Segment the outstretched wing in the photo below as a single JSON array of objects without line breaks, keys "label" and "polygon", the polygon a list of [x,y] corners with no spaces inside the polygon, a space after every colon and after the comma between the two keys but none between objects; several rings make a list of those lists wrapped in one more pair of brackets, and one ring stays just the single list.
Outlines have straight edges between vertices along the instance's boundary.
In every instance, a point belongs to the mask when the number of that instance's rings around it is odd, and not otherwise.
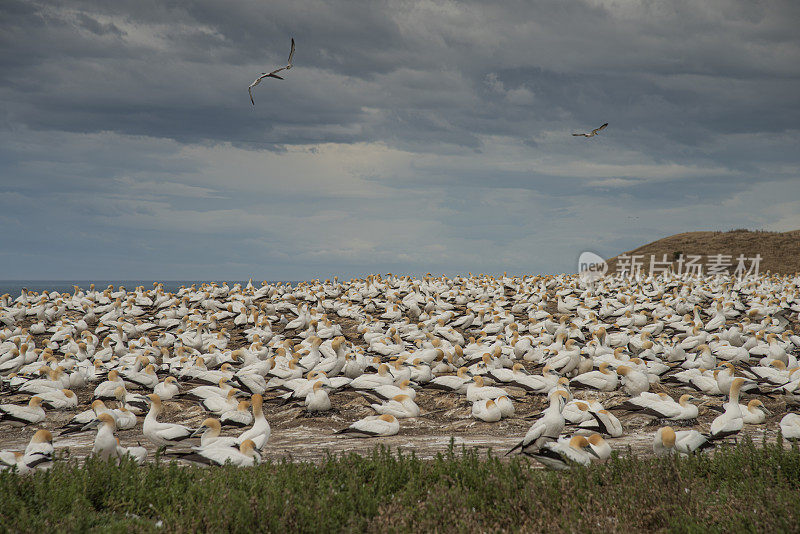
[{"label": "outstretched wing", "polygon": [[249,93],[252,104],[254,105],[254,102],[252,93],[252,89],[253,85],[251,85],[248,89],[248,93]]},{"label": "outstretched wing", "polygon": [[288,66],[292,67],[293,56],[295,52],[295,42],[293,38],[291,40],[291,46],[290,53],[288,59]]},{"label": "outstretched wing", "polygon": [[588,135],[584,133],[573,133],[572,136],[581,136],[588,137]]},{"label": "outstretched wing", "polygon": [[593,130],[592,133],[595,134],[604,129],[608,126],[608,123],[604,123],[602,126]]}]

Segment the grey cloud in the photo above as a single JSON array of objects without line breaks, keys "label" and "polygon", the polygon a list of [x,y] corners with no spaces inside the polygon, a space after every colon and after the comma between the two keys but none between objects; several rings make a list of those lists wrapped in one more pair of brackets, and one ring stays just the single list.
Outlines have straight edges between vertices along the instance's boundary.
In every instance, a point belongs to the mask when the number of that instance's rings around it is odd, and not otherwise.
[{"label": "grey cloud", "polygon": [[[0,220],[8,231],[1,238],[0,259],[13,273],[92,275],[159,276],[308,277],[326,273],[364,273],[374,270],[533,270],[551,272],[571,268],[576,249],[594,247],[609,255],[670,232],[706,227],[791,224],[798,206],[774,201],[799,195],[796,143],[800,113],[800,41],[796,31],[800,5],[792,1],[628,2],[595,0],[432,3],[411,1],[392,2],[164,2],[153,0],[27,2],[8,0],[0,3]],[[285,62],[290,36],[298,40],[294,67],[284,81],[268,80],[256,88],[252,107],[246,88],[259,72]],[[595,139],[574,138],[569,134],[607,122],[611,126]],[[626,212],[649,220],[633,229],[623,223]],[[54,253],[63,261],[58,268],[48,258]]]}]

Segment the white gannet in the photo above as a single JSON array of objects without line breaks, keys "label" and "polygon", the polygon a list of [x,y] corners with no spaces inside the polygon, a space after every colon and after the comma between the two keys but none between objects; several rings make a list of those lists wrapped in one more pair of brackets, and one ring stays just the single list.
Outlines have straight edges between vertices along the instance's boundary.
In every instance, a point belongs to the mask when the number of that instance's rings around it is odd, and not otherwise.
[{"label": "white gannet", "polygon": [[596,135],[601,131],[608,126],[608,123],[604,123],[603,125],[599,127],[594,129],[589,133],[573,133],[572,136],[581,136],[589,138],[594,136]]},{"label": "white gannet", "polygon": [[331,409],[331,401],[322,381],[316,381],[313,385],[312,389],[306,396],[304,402],[307,412],[323,412]]},{"label": "white gannet", "polygon": [[382,404],[372,404],[371,406],[378,414],[389,414],[398,419],[405,418],[413,418],[419,416],[419,408],[411,397],[407,395],[398,395]]},{"label": "white gannet", "polygon": [[8,423],[16,427],[20,427],[32,424],[38,424],[45,420],[46,416],[45,412],[41,405],[43,400],[38,396],[34,396],[30,398],[28,405],[24,406],[9,404],[0,405],[0,422]]},{"label": "white gannet", "polygon": [[116,423],[113,417],[108,413],[101,413],[94,421],[85,426],[85,430],[97,427],[97,433],[95,437],[92,453],[104,460],[118,457],[118,444],[114,433],[116,429]]},{"label": "white gannet", "polygon": [[293,57],[295,50],[295,43],[292,37],[290,52],[287,64],[286,66],[279,68],[268,73],[262,72],[260,76],[256,78],[254,82],[249,86],[248,90],[252,104],[254,105],[254,102],[252,92],[252,88],[256,87],[265,77],[270,77],[282,80],[285,78],[277,75],[278,72],[291,69],[293,66]]},{"label": "white gannet", "polygon": [[603,462],[610,458],[612,450],[607,441],[599,434],[592,434],[587,439],[590,445],[590,448],[593,450],[598,461]]},{"label": "white gannet", "polygon": [[253,426],[239,435],[237,439],[240,445],[243,440],[249,439],[253,441],[257,450],[261,450],[268,441],[271,434],[271,428],[263,413],[263,397],[259,394],[254,394],[250,400],[254,419]]},{"label": "white gannet", "polygon": [[591,371],[578,375],[569,381],[571,387],[594,389],[600,391],[611,391],[615,390],[618,384],[618,376],[616,372],[608,369],[608,363],[604,362],[599,365],[598,370]]},{"label": "white gannet", "polygon": [[743,378],[737,376],[730,385],[729,402],[725,404],[725,412],[718,416],[712,421],[709,436],[709,440],[717,440],[736,435],[743,429],[743,419],[739,403],[739,394],[741,386],[745,383]]},{"label": "white gannet", "polygon": [[156,394],[151,394],[147,396],[149,397],[151,404],[150,410],[144,420],[142,431],[144,436],[150,441],[158,446],[170,446],[175,445],[191,437],[194,430],[183,425],[171,423],[158,422],[157,418],[163,409],[161,399]]},{"label": "white gannet", "polygon": [[472,406],[472,416],[486,422],[498,422],[502,417],[502,412],[493,399],[483,399],[475,402]]},{"label": "white gannet", "polygon": [[550,406],[543,412],[543,416],[535,422],[531,426],[522,440],[506,453],[506,455],[517,450],[525,454],[529,454],[538,451],[545,443],[556,440],[565,427],[565,421],[562,414],[567,398],[567,394],[561,391],[557,391],[550,395]]},{"label": "white gannet", "polygon": [[252,440],[246,439],[237,448],[226,446],[215,446],[213,443],[210,447],[197,448],[190,452],[178,452],[171,454],[183,460],[209,465],[224,465],[228,463],[238,467],[249,467],[257,465],[261,462],[261,457],[257,450]]},{"label": "white gannet", "polygon": [[589,412],[592,416],[594,420],[588,420],[583,422],[578,425],[579,429],[596,431],[595,432],[615,438],[623,436],[623,430],[621,422],[609,411],[604,409],[596,411],[590,409]]},{"label": "white gannet", "polygon": [[337,431],[336,434],[347,434],[347,436],[364,438],[371,437],[379,437],[395,435],[399,432],[399,421],[393,416],[389,414],[385,414],[378,416],[369,416],[353,423],[347,428]]},{"label": "white gannet", "polygon": [[800,415],[793,413],[787,413],[781,420],[779,424],[780,430],[783,438],[791,440],[796,440],[800,439]]},{"label": "white gannet", "polygon": [[220,415],[220,423],[224,426],[231,426],[242,427],[249,426],[253,421],[253,417],[249,410],[250,403],[248,401],[244,400],[239,402],[236,408],[227,410]]},{"label": "white gannet", "polygon": [[563,470],[568,469],[574,465],[588,466],[591,462],[591,458],[596,455],[587,438],[581,435],[575,435],[569,439],[561,437],[558,441],[545,443],[537,452],[529,454],[548,468],[558,470]]},{"label": "white gannet", "polygon": [[706,436],[695,430],[688,430],[675,432],[671,427],[667,426],[658,429],[654,435],[652,449],[657,456],[663,456],[676,452],[681,455],[685,456],[707,448],[713,448],[713,442],[709,441]]},{"label": "white gannet", "polygon": [[487,399],[496,399],[497,397],[504,396],[508,397],[509,394],[504,389],[497,387],[484,385],[483,377],[478,375],[473,377],[473,383],[467,386],[466,395],[467,400],[471,402]]},{"label": "white gannet", "polygon": [[168,376],[161,382],[154,387],[153,392],[158,395],[163,400],[170,400],[175,397],[180,393],[179,386],[177,380],[174,376]]}]

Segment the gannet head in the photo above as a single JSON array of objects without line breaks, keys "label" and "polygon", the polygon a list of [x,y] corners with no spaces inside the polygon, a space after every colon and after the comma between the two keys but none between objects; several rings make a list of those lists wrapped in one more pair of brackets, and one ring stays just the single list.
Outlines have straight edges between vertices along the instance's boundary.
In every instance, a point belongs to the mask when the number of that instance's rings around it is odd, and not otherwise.
[{"label": "gannet head", "polygon": [[35,433],[31,439],[31,443],[52,443],[53,437],[50,431],[44,429],[40,429]]},{"label": "gannet head", "polygon": [[659,430],[662,444],[664,447],[671,448],[675,446],[676,439],[676,435],[674,431],[671,426],[667,426],[660,429]]}]

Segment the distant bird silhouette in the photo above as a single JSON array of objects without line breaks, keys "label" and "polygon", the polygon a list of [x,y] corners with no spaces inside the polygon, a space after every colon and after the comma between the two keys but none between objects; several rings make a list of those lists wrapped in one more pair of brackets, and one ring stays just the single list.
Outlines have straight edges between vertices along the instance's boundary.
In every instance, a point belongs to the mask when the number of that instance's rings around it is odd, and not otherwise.
[{"label": "distant bird silhouette", "polygon": [[291,69],[293,66],[293,57],[295,50],[295,43],[293,37],[291,40],[291,47],[287,65],[278,69],[272,71],[268,73],[264,72],[249,86],[248,90],[252,104],[254,105],[254,102],[252,93],[252,89],[260,83],[265,77],[270,77],[282,80],[285,78],[277,75],[278,72]]},{"label": "distant bird silhouette", "polygon": [[571,135],[575,136],[592,137],[596,135],[608,126],[608,123],[606,123],[601,126],[591,131],[591,133],[574,133]]}]

